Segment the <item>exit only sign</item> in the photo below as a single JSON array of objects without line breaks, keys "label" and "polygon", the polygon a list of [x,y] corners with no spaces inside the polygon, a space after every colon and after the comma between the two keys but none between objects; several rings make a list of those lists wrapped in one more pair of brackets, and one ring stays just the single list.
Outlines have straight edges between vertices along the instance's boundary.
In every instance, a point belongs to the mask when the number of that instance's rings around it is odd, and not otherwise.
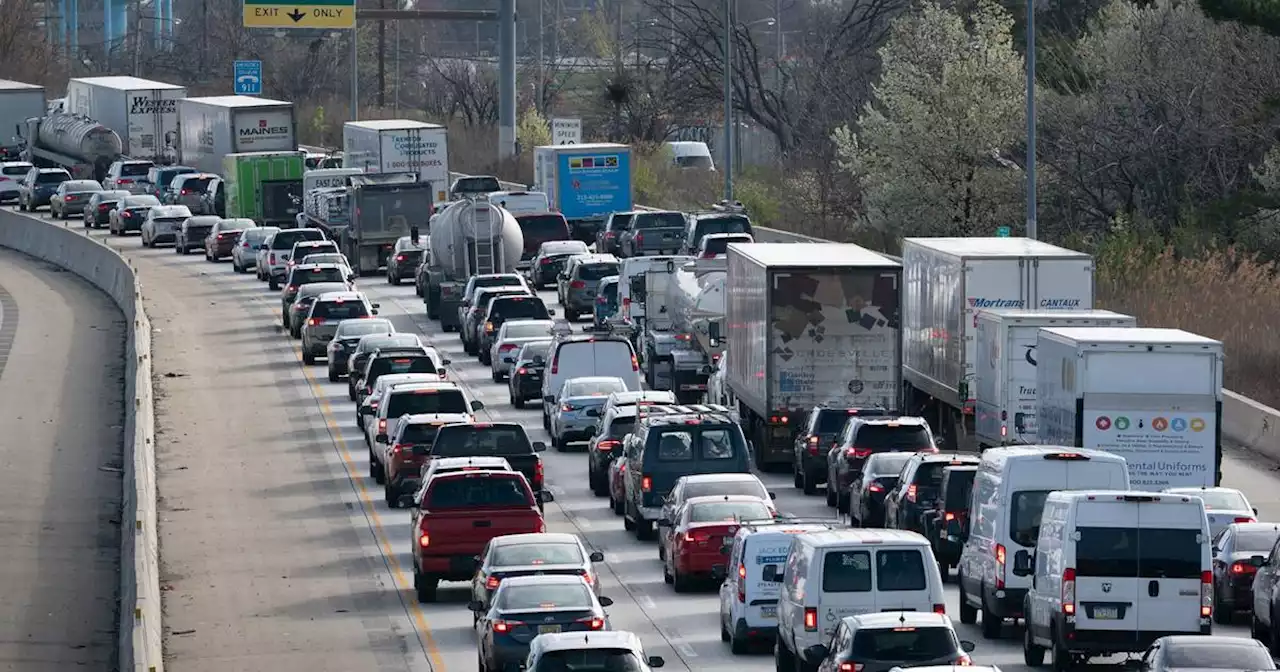
[{"label": "exit only sign", "polygon": [[258,28],[341,29],[352,29],[355,24],[356,0],[305,0],[301,2],[291,3],[280,0],[243,0],[243,22],[245,27]]}]

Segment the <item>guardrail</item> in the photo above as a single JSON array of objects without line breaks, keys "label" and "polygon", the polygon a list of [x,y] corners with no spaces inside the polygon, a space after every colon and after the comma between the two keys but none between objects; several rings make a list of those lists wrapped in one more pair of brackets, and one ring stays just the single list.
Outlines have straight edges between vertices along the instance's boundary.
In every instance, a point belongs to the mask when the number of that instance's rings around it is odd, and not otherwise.
[{"label": "guardrail", "polygon": [[[1280,410],[1267,406],[1242,395],[1223,389],[1223,420],[1222,435],[1227,439],[1248,449],[1280,461]],[[832,241],[761,226],[753,226],[756,241],[761,242],[828,243]],[[524,190],[527,185],[499,180],[500,185],[505,189]],[[635,204],[636,210],[652,210],[657,209]],[[460,173],[451,173],[451,179],[466,176]],[[900,261],[899,257],[885,255]]]},{"label": "guardrail", "polygon": [[154,402],[152,381],[151,326],[144,309],[137,273],[119,253],[94,239],[66,228],[9,211],[0,211],[0,245],[36,257],[74,273],[111,296],[133,328],[127,331],[124,447],[119,602],[119,657],[117,670],[141,672],[162,672],[162,622],[158,545]]}]

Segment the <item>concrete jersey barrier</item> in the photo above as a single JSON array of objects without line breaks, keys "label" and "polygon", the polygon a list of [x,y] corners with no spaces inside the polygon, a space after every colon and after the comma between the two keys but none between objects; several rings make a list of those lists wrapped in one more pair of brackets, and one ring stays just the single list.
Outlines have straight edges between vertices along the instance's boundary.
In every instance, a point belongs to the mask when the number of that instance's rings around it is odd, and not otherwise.
[{"label": "concrete jersey barrier", "polygon": [[[1280,411],[1228,390],[1224,390],[1222,435],[1230,441],[1274,459],[1280,460]],[[757,242],[829,243],[833,241],[760,226],[753,226]],[[524,190],[528,185],[499,181],[502,188],[510,190]],[[646,206],[635,205],[636,210],[654,210]],[[451,179],[466,176],[460,173],[452,173]]]},{"label": "concrete jersey barrier", "polygon": [[127,331],[125,408],[126,412],[123,470],[119,634],[119,671],[162,672],[162,617],[159,574],[155,453],[155,427],[151,351],[151,326],[143,308],[140,287],[135,271],[119,253],[94,239],[67,228],[6,210],[0,212],[0,246],[11,248],[63,268],[79,276],[111,296],[133,328]]}]

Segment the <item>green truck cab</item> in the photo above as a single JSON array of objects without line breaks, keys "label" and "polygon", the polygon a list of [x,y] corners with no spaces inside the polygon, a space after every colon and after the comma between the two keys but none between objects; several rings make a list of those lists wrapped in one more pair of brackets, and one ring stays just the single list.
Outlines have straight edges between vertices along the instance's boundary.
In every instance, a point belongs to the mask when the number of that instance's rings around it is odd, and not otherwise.
[{"label": "green truck cab", "polygon": [[226,218],[251,218],[261,226],[279,226],[285,228],[297,227],[297,216],[302,210],[303,180],[306,153],[301,151],[278,151],[227,154],[224,159]]}]

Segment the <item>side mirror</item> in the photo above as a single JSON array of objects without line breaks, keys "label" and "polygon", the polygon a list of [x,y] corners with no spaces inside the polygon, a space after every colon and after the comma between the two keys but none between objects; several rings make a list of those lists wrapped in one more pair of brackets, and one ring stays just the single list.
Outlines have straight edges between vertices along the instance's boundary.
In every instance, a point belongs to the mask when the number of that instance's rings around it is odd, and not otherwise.
[{"label": "side mirror", "polygon": [[663,658],[659,656],[649,656],[647,662],[649,667],[654,668],[661,668],[666,664]]},{"label": "side mirror", "polygon": [[476,411],[482,410],[486,407],[480,400],[475,400],[470,403],[471,410]]},{"label": "side mirror", "polygon": [[532,443],[533,452],[545,452],[547,449],[547,443],[539,441],[536,441]]},{"label": "side mirror", "polygon": [[467,605],[469,610],[476,613],[484,612],[484,602],[477,600],[472,600]]},{"label": "side mirror", "polygon": [[1034,558],[1033,554],[1025,550],[1020,550],[1015,553],[1014,564],[1012,571],[1015,576],[1027,576],[1033,573],[1034,569]]},{"label": "side mirror", "polygon": [[371,305],[372,307],[375,311],[381,307],[379,303],[372,303]]},{"label": "side mirror", "polygon": [[657,521],[657,527],[672,527],[672,521],[668,518],[663,517]]},{"label": "side mirror", "polygon": [[551,491],[547,490],[540,490],[537,494],[537,500],[541,503],[551,503],[555,501],[555,496]]},{"label": "side mirror", "polygon": [[772,500],[776,500],[778,495],[774,492],[768,492],[769,498]]},{"label": "side mirror", "polygon": [[589,558],[590,562],[604,562],[604,553],[597,551],[590,553]]},{"label": "side mirror", "polygon": [[548,315],[554,317],[557,313],[555,309],[548,309],[547,311]]},{"label": "side mirror", "polygon": [[804,651],[805,660],[810,661],[818,661],[825,660],[828,655],[828,650],[826,646],[822,644],[817,644],[806,648]]},{"label": "side mirror", "polygon": [[604,607],[608,607],[613,605],[614,601],[608,597],[603,596],[598,598],[599,603]]},{"label": "side mirror", "polygon": [[[535,355],[532,359],[533,365],[537,366],[541,366],[545,365],[545,358],[541,355]],[[554,401],[554,399],[551,400]]]},{"label": "side mirror", "polygon": [[549,403],[554,403],[556,399],[554,395],[544,395],[543,397],[543,401]]},{"label": "side mirror", "polygon": [[388,435],[384,433],[380,433],[375,436],[375,442],[385,444],[388,442]]},{"label": "side mirror", "polygon": [[708,337],[711,346],[717,346],[721,339],[721,331],[719,322],[712,321],[707,325]]},{"label": "side mirror", "polygon": [[376,316],[377,315],[379,314],[379,311],[376,307],[371,310],[371,314]]},{"label": "side mirror", "polygon": [[1266,561],[1265,556],[1259,555],[1255,555],[1250,557],[1249,564],[1255,567],[1261,567],[1265,565]]},{"label": "side mirror", "polygon": [[962,649],[967,653],[973,652],[976,648],[976,646],[973,642],[965,640],[961,640],[960,644]]},{"label": "side mirror", "polygon": [[452,363],[450,359],[442,359],[440,363],[444,366],[448,366]]}]

